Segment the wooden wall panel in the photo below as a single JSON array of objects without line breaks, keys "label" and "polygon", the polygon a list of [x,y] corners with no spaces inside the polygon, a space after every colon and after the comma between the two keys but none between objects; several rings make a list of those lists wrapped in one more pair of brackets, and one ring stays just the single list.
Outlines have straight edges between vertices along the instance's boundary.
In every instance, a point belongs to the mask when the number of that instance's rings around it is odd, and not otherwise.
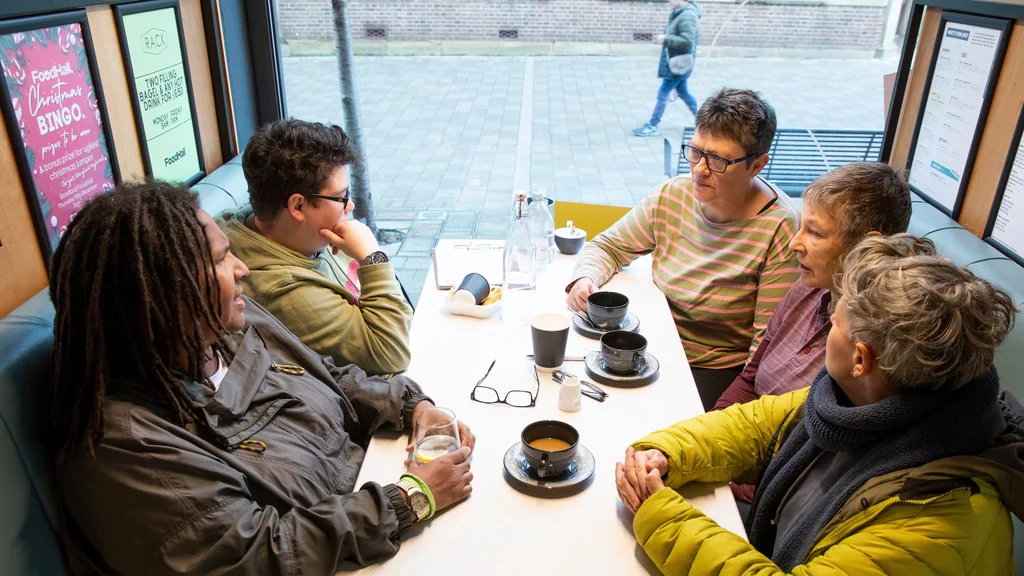
[{"label": "wooden wall panel", "polygon": [[959,223],[979,237],[983,235],[1004,166],[1024,97],[1024,20],[1017,20],[1013,28],[980,143],[959,219]]},{"label": "wooden wall panel", "polygon": [[[0,134],[0,265],[0,318],[47,286],[48,276],[35,233],[10,140],[5,127]],[[87,7],[88,20],[97,62],[96,74],[101,79],[113,142],[122,176],[125,181],[143,178],[144,166],[113,11],[108,4]],[[223,164],[200,0],[180,0],[183,25],[201,140],[207,172],[211,172]]]},{"label": "wooden wall panel", "polygon": [[[977,236],[982,236],[991,208],[1024,97],[1024,20],[1017,20],[1014,25],[981,138],[958,222]],[[913,68],[911,72],[890,161],[894,167],[906,167],[920,109],[925,100],[924,90],[941,18],[941,9],[928,6],[923,19]]]},{"label": "wooden wall panel", "polygon": [[906,91],[890,159],[890,164],[894,167],[901,168],[906,166],[920,109],[923,102],[924,90],[941,18],[942,10],[934,7],[927,7],[923,17],[913,64]]},{"label": "wooden wall panel", "polygon": [[0,134],[0,187],[0,282],[0,317],[5,315],[47,286],[48,278],[32,221],[24,189],[21,184],[18,168],[7,131],[3,130]]},{"label": "wooden wall panel", "polygon": [[200,137],[207,174],[224,164],[217,119],[216,107],[200,0],[180,0],[181,13],[197,117],[200,129]]},{"label": "wooden wall panel", "polygon": [[88,7],[87,13],[97,64],[98,72],[102,85],[108,118],[121,175],[124,181],[137,181],[144,178],[145,172],[141,149],[131,101],[131,96],[123,62],[113,11],[109,5]]}]

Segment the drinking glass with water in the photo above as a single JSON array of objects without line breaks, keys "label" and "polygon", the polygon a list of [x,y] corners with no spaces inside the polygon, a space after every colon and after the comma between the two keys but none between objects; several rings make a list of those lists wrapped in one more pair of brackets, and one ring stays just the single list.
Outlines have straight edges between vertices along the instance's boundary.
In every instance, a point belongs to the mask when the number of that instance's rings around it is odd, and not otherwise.
[{"label": "drinking glass with water", "polygon": [[417,463],[428,463],[435,459],[457,450],[460,445],[460,439],[457,420],[453,411],[445,408],[431,407],[420,413],[414,423],[413,439],[415,446],[413,457]]}]

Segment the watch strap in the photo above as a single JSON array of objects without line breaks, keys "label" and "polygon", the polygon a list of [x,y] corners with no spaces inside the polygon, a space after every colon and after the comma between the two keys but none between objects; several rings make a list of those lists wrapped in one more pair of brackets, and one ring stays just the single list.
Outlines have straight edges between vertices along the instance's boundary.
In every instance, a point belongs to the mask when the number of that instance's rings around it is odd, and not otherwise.
[{"label": "watch strap", "polygon": [[433,496],[428,486],[423,481],[413,474],[409,473],[405,473],[400,477],[400,481],[407,479],[411,481],[427,496],[429,504],[429,511],[427,515],[424,519],[428,519],[432,517],[436,511],[436,504]]},{"label": "watch strap", "polygon": [[411,513],[412,513],[414,522],[418,522],[429,517],[429,502],[427,511],[421,516],[413,502],[413,498],[423,493],[417,484],[409,479],[403,478],[394,484],[405,493]]}]

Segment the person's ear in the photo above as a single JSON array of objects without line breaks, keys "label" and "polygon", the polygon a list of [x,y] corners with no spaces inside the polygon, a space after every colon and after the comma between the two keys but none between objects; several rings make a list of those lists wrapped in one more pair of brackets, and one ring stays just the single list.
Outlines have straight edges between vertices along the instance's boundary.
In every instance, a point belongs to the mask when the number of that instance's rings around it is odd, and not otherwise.
[{"label": "person's ear", "polygon": [[868,237],[881,237],[882,233],[881,232],[876,230],[871,230],[873,231],[869,231],[866,235]]},{"label": "person's ear", "polygon": [[752,160],[750,168],[750,177],[752,178],[758,174],[767,164],[769,162],[770,158],[768,154],[761,154],[756,158]]},{"label": "person's ear", "polygon": [[877,360],[873,351],[869,345],[858,341],[855,345],[853,363],[853,367],[851,371],[851,377],[859,378],[871,372],[874,368]]},{"label": "person's ear", "polygon": [[299,222],[303,222],[305,219],[305,215],[304,211],[308,206],[309,204],[305,197],[301,194],[296,193],[290,196],[287,201],[287,211],[292,218]]}]

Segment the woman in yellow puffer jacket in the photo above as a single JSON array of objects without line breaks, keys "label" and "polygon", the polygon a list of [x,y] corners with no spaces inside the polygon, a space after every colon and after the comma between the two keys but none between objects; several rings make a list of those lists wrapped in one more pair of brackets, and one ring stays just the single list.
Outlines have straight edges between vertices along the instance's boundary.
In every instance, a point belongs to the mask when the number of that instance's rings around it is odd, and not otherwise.
[{"label": "woman in yellow puffer jacket", "polygon": [[[638,542],[665,574],[945,574],[1014,575],[1011,513],[1024,517],[1024,410],[1009,393],[1001,393],[991,358],[1012,326],[1016,310],[1009,295],[936,255],[931,242],[906,235],[865,239],[847,256],[826,350],[826,367],[808,389],[732,407],[678,423],[632,444],[615,472],[621,501],[636,514],[633,525]],[[747,527],[750,542],[718,526],[671,489],[690,482],[731,481],[758,484]]]}]

